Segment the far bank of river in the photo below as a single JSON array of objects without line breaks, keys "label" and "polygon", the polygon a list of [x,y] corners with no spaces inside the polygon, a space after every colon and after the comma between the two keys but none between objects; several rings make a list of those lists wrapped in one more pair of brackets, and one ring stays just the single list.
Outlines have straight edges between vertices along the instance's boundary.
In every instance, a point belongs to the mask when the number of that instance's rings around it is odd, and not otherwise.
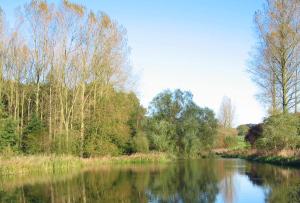
[{"label": "far bank of river", "polygon": [[300,156],[299,152],[294,151],[290,150],[285,150],[274,152],[265,152],[252,149],[238,150],[230,150],[221,149],[213,151],[215,154],[223,158],[237,158],[244,159],[249,161],[253,161],[263,163],[267,163],[276,165],[285,166],[300,167]]}]

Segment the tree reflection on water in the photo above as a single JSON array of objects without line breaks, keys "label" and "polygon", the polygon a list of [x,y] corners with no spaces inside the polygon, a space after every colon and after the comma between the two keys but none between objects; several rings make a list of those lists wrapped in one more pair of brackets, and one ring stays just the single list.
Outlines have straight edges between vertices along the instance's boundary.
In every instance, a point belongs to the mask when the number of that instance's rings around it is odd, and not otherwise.
[{"label": "tree reflection on water", "polygon": [[65,176],[59,175],[52,177],[48,177],[34,176],[20,179],[16,177],[4,177],[0,178],[0,202],[49,202],[53,203],[82,202],[216,202],[218,194],[224,202],[236,202],[238,194],[238,187],[244,187],[239,182],[239,176],[247,177],[252,186],[256,186],[267,192],[264,200],[258,200],[254,193],[251,197],[254,199],[249,199],[249,202],[261,201],[276,202],[299,202],[300,198],[300,170],[276,167],[270,165],[249,163],[241,160],[203,159],[199,160],[186,160],[171,164],[143,165],[131,165],[103,166],[93,170],[86,171],[76,174],[69,174]]}]

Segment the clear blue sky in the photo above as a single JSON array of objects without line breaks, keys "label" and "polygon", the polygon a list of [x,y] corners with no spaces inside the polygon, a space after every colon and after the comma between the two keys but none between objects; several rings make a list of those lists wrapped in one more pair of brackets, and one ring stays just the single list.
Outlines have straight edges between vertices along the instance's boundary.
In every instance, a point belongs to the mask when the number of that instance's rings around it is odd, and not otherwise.
[{"label": "clear blue sky", "polygon": [[[142,0],[73,0],[72,2],[79,3],[95,11],[103,11],[121,24],[127,29],[128,43],[131,48],[131,62],[134,72],[139,76],[137,91],[143,105],[147,106],[153,97],[162,90],[178,88],[192,91],[195,101],[201,106],[211,107],[217,114],[223,96],[231,97],[236,107],[236,117],[235,124],[260,122],[265,113],[265,111],[255,98],[257,90],[246,71],[249,54],[256,42],[253,21],[253,13],[262,7],[264,0]],[[27,2],[26,0],[0,0],[0,5],[6,13],[8,20],[12,21],[15,8]]]}]

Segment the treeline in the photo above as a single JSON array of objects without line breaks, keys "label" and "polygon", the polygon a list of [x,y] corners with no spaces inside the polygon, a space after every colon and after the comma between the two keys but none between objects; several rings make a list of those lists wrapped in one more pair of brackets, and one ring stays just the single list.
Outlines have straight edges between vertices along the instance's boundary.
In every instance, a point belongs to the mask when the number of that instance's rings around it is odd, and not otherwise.
[{"label": "treeline", "polygon": [[212,142],[216,122],[213,112],[207,109],[201,109],[193,102],[191,93],[178,91],[172,92],[164,92],[153,100],[149,116],[145,116],[146,111],[140,104],[139,100],[132,90],[126,33],[124,28],[103,13],[96,14],[80,5],[65,0],[58,4],[52,4],[39,0],[33,0],[19,9],[13,28],[7,25],[4,12],[1,10],[0,24],[0,150],[3,154],[8,152],[30,154],[45,153],[72,154],[85,157],[111,154],[112,155],[152,150],[192,153],[198,154],[202,146],[208,147]]},{"label": "treeline", "polygon": [[15,26],[11,28],[6,23],[4,12],[1,12],[1,34],[0,49],[1,53],[0,88],[2,120],[1,149],[7,147],[20,149],[26,153],[58,152],[63,153],[76,153],[82,156],[85,152],[92,153],[102,153],[106,151],[115,152],[120,146],[124,146],[131,130],[138,121],[128,124],[129,120],[138,119],[134,113],[142,108],[136,96],[128,90],[130,79],[128,64],[128,47],[126,43],[126,34],[123,28],[103,13],[96,14],[79,5],[64,1],[57,5],[35,0],[27,4],[19,10]]},{"label": "treeline", "polygon": [[246,140],[250,142],[252,146],[262,150],[269,150],[273,151],[285,149],[291,149],[295,150],[300,148],[300,117],[298,111],[300,99],[299,91],[300,79],[299,75],[300,67],[300,1],[296,0],[268,0],[264,6],[264,9],[257,11],[255,15],[255,23],[258,36],[258,41],[255,54],[253,57],[253,63],[250,69],[251,74],[253,79],[257,84],[260,89],[259,99],[268,107],[269,113],[269,118],[264,119],[263,123],[257,125],[245,126],[249,131],[246,136]]}]

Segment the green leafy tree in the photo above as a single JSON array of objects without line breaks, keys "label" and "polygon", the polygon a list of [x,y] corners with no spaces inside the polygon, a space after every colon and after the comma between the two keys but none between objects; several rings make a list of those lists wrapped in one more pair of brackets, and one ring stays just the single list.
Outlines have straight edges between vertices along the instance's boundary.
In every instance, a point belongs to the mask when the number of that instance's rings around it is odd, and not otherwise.
[{"label": "green leafy tree", "polygon": [[46,133],[45,128],[41,120],[35,115],[33,115],[31,119],[25,129],[22,138],[22,149],[24,153],[30,154],[34,154],[44,152],[46,142],[45,141],[45,135]]},{"label": "green leafy tree", "polygon": [[12,121],[14,120],[10,118],[3,118],[5,119],[1,119],[0,128],[0,151],[2,152],[5,150],[10,150],[17,151],[18,149],[18,141],[19,141],[17,132],[16,131],[16,122]]},{"label": "green leafy tree", "polygon": [[154,148],[160,151],[174,151],[179,154],[188,155],[198,155],[202,150],[206,150],[213,144],[215,133],[216,135],[217,121],[214,112],[207,108],[201,108],[193,102],[193,95],[189,92],[184,92],[180,90],[176,90],[173,92],[169,90],[166,90],[154,98],[149,108],[150,112],[150,123],[151,129],[149,134]]},{"label": "green leafy tree", "polygon": [[138,152],[145,153],[149,151],[149,143],[148,139],[144,133],[138,133],[133,139],[133,150],[134,152]]},{"label": "green leafy tree", "polygon": [[173,124],[167,121],[163,120],[150,120],[148,123],[148,134],[150,141],[150,149],[155,150],[157,150],[163,152],[174,152],[176,147],[176,126]]},{"label": "green leafy tree", "polygon": [[[120,92],[110,88],[106,93],[105,97],[98,98],[96,101],[98,106],[94,112],[90,122],[85,125],[85,129],[84,152],[85,156],[113,155],[124,154],[128,154],[136,152],[136,144],[135,146],[136,139],[140,141],[145,139],[140,137],[136,138],[138,135],[143,133],[143,128],[142,123],[144,118],[145,110],[140,104],[139,100],[134,93]],[[96,111],[98,107],[100,111]]]},{"label": "green leafy tree", "polygon": [[18,146],[19,138],[16,129],[17,126],[16,123],[12,118],[8,117],[7,116],[3,110],[3,106],[1,102],[0,105],[0,152],[3,152],[9,150],[16,151],[18,150]]}]

